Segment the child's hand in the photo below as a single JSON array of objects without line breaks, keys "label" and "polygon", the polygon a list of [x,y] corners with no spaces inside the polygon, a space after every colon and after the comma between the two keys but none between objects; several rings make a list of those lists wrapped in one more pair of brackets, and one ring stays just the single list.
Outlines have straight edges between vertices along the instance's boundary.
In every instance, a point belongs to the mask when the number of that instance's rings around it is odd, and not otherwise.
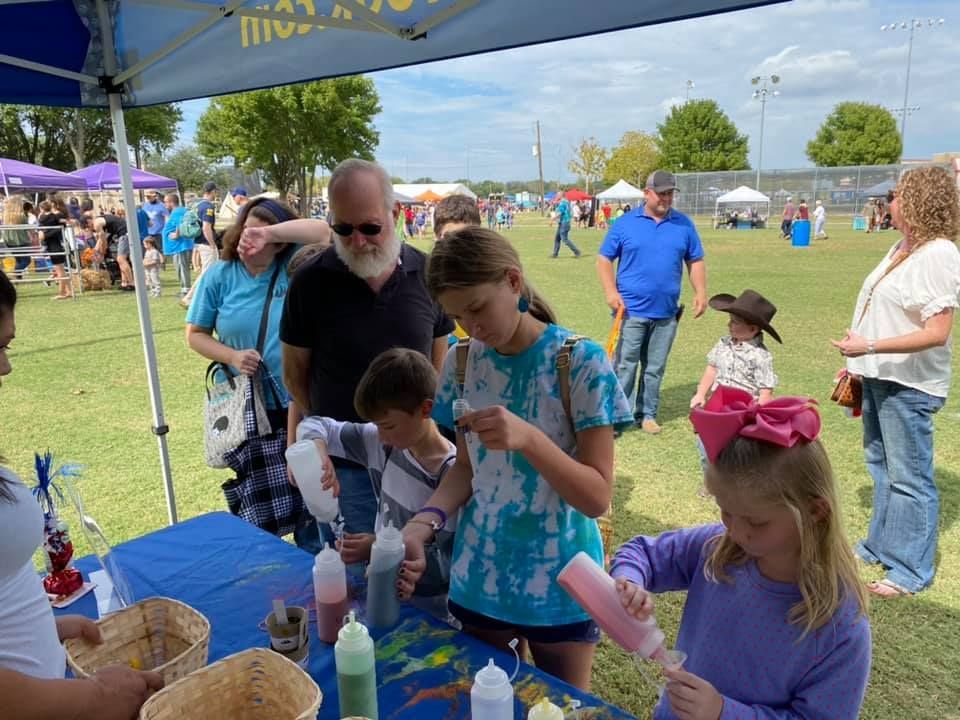
[{"label": "child's hand", "polygon": [[532,426],[499,404],[468,413],[458,420],[458,428],[466,428],[477,435],[478,439],[490,450],[515,451],[521,450],[526,446],[531,434]]},{"label": "child's hand", "polygon": [[405,549],[405,559],[401,564],[396,585],[400,599],[407,600],[412,596],[416,585],[426,570],[426,559],[424,545],[433,537],[434,532],[429,526],[422,523],[408,522],[403,529],[403,534]]},{"label": "child's hand", "polygon": [[337,548],[340,552],[342,561],[346,564],[352,564],[362,562],[368,562],[370,558],[372,546],[375,540],[375,535],[367,533],[344,533],[342,540],[337,543]]},{"label": "child's hand", "polygon": [[58,636],[61,642],[68,639],[82,638],[87,641],[94,644],[99,644],[102,642],[101,635],[99,628],[93,620],[81,615],[67,615],[56,618],[56,624]]},{"label": "child's hand", "polygon": [[331,459],[327,452],[327,447],[325,441],[315,438],[314,442],[323,454],[325,458],[321,489],[326,490],[332,489],[333,493],[333,497],[339,497],[340,489],[340,485]]},{"label": "child's hand", "polygon": [[616,587],[621,603],[628,613],[637,619],[644,620],[652,615],[654,607],[653,596],[643,588],[623,578],[617,578]]},{"label": "child's hand", "polygon": [[696,393],[690,400],[690,409],[703,406],[705,403],[705,399],[704,395],[700,393]]},{"label": "child's hand", "polygon": [[666,691],[672,710],[680,720],[718,720],[723,710],[723,698],[713,686],[705,680],[681,669],[675,670],[664,669],[664,675],[670,680],[666,685]]}]

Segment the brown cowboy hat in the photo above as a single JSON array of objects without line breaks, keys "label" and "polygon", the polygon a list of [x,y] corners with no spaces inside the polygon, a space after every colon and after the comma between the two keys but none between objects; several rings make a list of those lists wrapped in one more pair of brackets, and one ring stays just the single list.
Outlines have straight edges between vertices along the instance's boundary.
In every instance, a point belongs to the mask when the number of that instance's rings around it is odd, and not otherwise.
[{"label": "brown cowboy hat", "polygon": [[743,291],[739,297],[724,293],[716,295],[709,299],[709,304],[713,309],[734,314],[742,318],[751,324],[756,325],[766,332],[778,342],[782,344],[782,340],[770,323],[777,310],[775,306],[760,294],[753,290],[748,289]]}]

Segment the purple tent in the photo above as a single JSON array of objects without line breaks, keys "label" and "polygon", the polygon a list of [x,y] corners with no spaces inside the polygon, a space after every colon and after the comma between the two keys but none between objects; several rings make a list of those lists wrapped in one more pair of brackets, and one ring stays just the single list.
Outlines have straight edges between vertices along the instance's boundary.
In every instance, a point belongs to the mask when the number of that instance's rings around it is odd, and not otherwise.
[{"label": "purple tent", "polygon": [[69,190],[84,191],[88,188],[83,180],[66,173],[20,161],[0,157],[0,184],[6,196],[19,193],[32,193],[48,191]]},{"label": "purple tent", "polygon": [[[75,171],[70,175],[83,181],[86,189],[91,191],[112,190],[118,190],[122,188],[118,163],[104,162]],[[135,167],[130,167],[134,189],[177,189],[177,184],[175,180],[151,173]]]}]

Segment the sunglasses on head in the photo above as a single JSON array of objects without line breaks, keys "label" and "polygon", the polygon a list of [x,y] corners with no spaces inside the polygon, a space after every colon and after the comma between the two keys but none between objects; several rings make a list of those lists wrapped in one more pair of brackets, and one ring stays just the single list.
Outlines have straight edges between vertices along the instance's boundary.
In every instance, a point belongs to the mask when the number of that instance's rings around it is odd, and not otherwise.
[{"label": "sunglasses on head", "polygon": [[337,223],[332,225],[333,232],[342,237],[350,237],[357,229],[363,236],[371,237],[379,235],[382,230],[382,225],[375,223],[361,223],[357,225],[346,223]]}]

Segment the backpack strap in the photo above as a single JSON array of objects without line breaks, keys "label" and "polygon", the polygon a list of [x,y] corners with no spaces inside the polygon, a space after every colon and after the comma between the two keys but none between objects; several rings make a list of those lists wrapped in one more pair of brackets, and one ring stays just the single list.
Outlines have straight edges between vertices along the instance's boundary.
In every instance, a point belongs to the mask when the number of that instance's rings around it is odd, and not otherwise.
[{"label": "backpack strap", "polygon": [[564,412],[571,425],[573,424],[573,420],[571,412],[570,368],[571,364],[571,359],[573,348],[585,337],[578,335],[571,335],[565,339],[557,355],[555,366],[558,374],[560,397]]},{"label": "backpack strap", "polygon": [[459,339],[455,347],[455,377],[459,392],[458,397],[463,397],[468,356],[469,356],[470,338],[465,338]]}]

